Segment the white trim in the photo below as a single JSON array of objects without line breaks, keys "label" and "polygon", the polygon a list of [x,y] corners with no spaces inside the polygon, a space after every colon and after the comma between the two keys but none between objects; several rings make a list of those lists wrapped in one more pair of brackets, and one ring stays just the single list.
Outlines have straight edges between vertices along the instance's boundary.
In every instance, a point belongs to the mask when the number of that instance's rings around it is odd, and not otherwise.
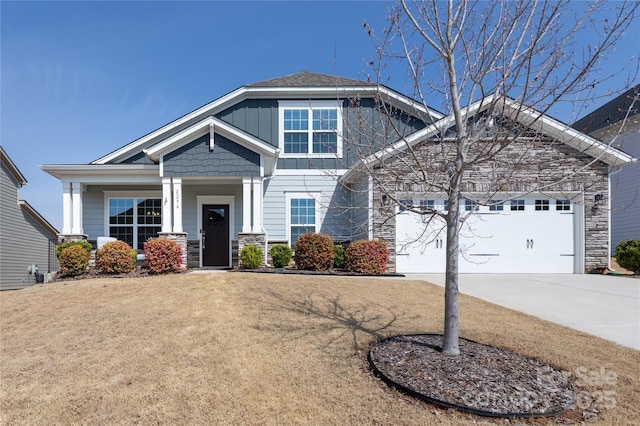
[{"label": "white trim", "polygon": [[262,178],[252,178],[252,218],[253,216],[252,231],[254,233],[261,233],[262,229],[262,210],[261,212],[263,193]]},{"label": "white trim", "polygon": [[182,184],[182,179],[178,177],[174,177],[172,180],[172,193],[173,215],[173,223],[172,232],[177,233],[183,233],[183,207]]},{"label": "white trim", "polygon": [[285,210],[286,224],[285,235],[290,247],[291,245],[291,199],[315,199],[315,233],[320,232],[322,222],[321,199],[322,192],[285,192]]},{"label": "white trim", "polygon": [[65,179],[79,181],[86,183],[88,179],[94,178],[98,179],[105,176],[114,178],[118,176],[125,176],[130,179],[153,177],[158,177],[159,168],[157,165],[141,164],[119,164],[97,165],[88,165],[51,164],[40,166],[41,170],[61,180]]},{"label": "white trim", "polygon": [[[502,112],[507,116],[514,115],[518,122],[533,129],[550,136],[580,152],[583,152],[602,161],[611,166],[617,166],[634,161],[633,157],[602,142],[578,131],[571,127],[533,109],[522,105],[511,99],[503,97],[498,98],[494,95],[490,95],[476,102],[463,109],[463,116],[469,116],[481,112],[492,106],[503,106]],[[398,140],[393,144],[359,161],[344,175],[343,179],[348,182],[353,180],[354,176],[368,166],[405,150],[410,147],[422,142],[428,138],[451,127],[455,124],[455,116],[451,114],[417,132]]]},{"label": "white trim", "polygon": [[172,199],[171,182],[171,178],[162,178],[162,199],[161,203],[162,211],[162,225],[161,229],[163,233],[168,233],[172,232]]},{"label": "white trim", "polygon": [[72,234],[77,235],[83,234],[83,217],[82,194],[82,184],[78,182],[73,182],[71,190],[72,206],[71,224],[71,228]]},{"label": "white trim", "polygon": [[343,175],[348,172],[348,169],[278,169],[274,172],[273,176],[320,176],[339,177]]},{"label": "white trim", "polygon": [[[342,102],[335,100],[330,101],[326,100],[286,101],[280,100],[278,103],[278,144],[282,158],[342,158],[343,152],[343,119]],[[313,153],[313,109],[335,109],[337,112],[337,125],[336,132],[337,142],[336,153]],[[285,132],[284,127],[284,111],[293,109],[309,111],[308,121],[309,127],[306,131],[308,134],[308,153],[289,153],[285,152],[284,139]]]},{"label": "white trim", "polygon": [[71,234],[72,230],[72,203],[71,182],[62,182],[63,192],[63,225],[62,234]]},{"label": "white trim", "polygon": [[198,230],[197,234],[200,242],[199,247],[199,267],[203,267],[202,240],[202,206],[208,204],[212,204],[229,205],[229,243],[228,241],[229,249],[229,267],[232,267],[232,242],[235,230],[234,215],[235,217],[235,196],[223,196],[201,195],[196,195],[197,205],[197,221],[196,225]]},{"label": "white trim", "polygon": [[242,178],[243,198],[242,197],[243,204],[243,212],[242,233],[251,233],[251,188],[252,178]]},{"label": "white trim", "polygon": [[209,126],[209,150],[212,151],[214,150],[215,146],[215,127],[213,123],[210,123]]},{"label": "white trim", "polygon": [[443,115],[430,108],[426,108],[421,104],[412,99],[381,85],[355,85],[357,86],[336,87],[242,87],[231,92],[138,139],[92,162],[92,165],[106,164],[119,159],[125,158],[130,155],[141,146],[182,125],[201,116],[212,115],[232,105],[237,104],[250,97],[255,98],[263,98],[283,96],[300,97],[314,96],[334,99],[338,97],[346,98],[366,94],[372,96],[378,94],[382,95],[392,102],[423,113],[436,120],[441,119]]}]

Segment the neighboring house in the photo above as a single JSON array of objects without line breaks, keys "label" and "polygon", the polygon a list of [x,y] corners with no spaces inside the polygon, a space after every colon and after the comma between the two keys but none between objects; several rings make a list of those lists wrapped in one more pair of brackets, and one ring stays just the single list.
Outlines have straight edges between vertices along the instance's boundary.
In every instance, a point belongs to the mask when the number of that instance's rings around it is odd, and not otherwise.
[{"label": "neighboring house", "polygon": [[[433,149],[434,122],[448,123],[452,120],[384,86],[356,80],[306,72],[246,85],[88,164],[44,165],[43,170],[61,180],[63,187],[63,239],[95,239],[104,235],[118,238],[141,250],[147,238],[161,236],[175,239],[186,248],[188,267],[231,267],[237,265],[237,251],[250,242],[266,248],[276,243],[294,244],[298,236],[307,232],[324,232],[339,242],[377,238],[387,242],[391,251],[390,271],[443,272],[444,266],[442,243],[431,241],[426,248],[405,243],[406,230],[422,226],[419,214],[398,212],[362,169],[363,162],[355,153],[357,144],[368,143],[367,128],[376,131],[369,166],[378,167],[380,161],[392,164],[404,155],[406,144],[394,144],[385,138],[399,130],[415,151]],[[608,167],[631,161],[631,157],[546,116],[536,122],[536,131],[548,134],[549,147],[536,153],[547,160],[548,168],[541,171],[538,164],[519,174],[525,177],[504,190],[525,191],[528,195],[499,206],[483,206],[477,211],[479,232],[493,232],[490,244],[479,253],[472,253],[479,262],[462,263],[461,272],[584,272],[608,267],[608,213],[599,204],[608,198]],[[394,198],[444,208],[444,194],[417,192],[416,188],[400,185]],[[576,173],[574,178],[563,183],[562,192],[534,192],[546,175]],[[504,100],[506,110],[518,108],[510,100]],[[474,183],[481,185],[484,176],[478,175]],[[495,195],[510,200],[512,193]],[[482,103],[468,108],[483,109]]]},{"label": "neighboring house", "polygon": [[[578,130],[601,140],[635,157],[640,159],[640,84],[639,84],[574,123],[573,127]],[[611,250],[612,254],[619,242],[633,239],[640,240],[640,163],[636,162],[627,165],[611,173],[610,186],[611,196]]]},{"label": "neighboring house", "polygon": [[1,186],[0,195],[1,199],[0,222],[0,290],[19,289],[32,285],[39,281],[44,280],[47,274],[58,270],[58,264],[54,252],[59,232],[31,206],[25,201],[19,199],[19,189],[28,182],[1,146],[0,148],[1,166]]}]

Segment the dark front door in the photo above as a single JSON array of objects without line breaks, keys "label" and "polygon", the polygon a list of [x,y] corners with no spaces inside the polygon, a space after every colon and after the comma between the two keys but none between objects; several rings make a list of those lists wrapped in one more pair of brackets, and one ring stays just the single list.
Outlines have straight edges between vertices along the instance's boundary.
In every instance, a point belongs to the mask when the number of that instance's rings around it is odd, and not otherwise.
[{"label": "dark front door", "polygon": [[202,229],[202,240],[203,266],[229,266],[229,216],[229,205],[203,205],[203,211],[202,216],[203,220]]}]

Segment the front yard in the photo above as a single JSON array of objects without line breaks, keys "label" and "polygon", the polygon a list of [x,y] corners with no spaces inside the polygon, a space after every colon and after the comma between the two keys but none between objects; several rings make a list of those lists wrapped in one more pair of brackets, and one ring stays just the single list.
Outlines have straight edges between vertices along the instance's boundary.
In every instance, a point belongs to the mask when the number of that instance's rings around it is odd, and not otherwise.
[{"label": "front yard", "polygon": [[[14,424],[372,424],[467,424],[472,421],[502,424],[506,421],[487,419],[444,411],[393,392],[367,371],[366,352],[376,339],[400,333],[442,332],[443,289],[421,282],[393,279],[224,273],[220,274],[189,274],[131,279],[104,278],[53,283],[14,292],[0,292],[0,424]],[[576,391],[595,400],[606,392],[596,424],[633,424],[640,416],[640,352],[469,297],[461,296],[461,336],[484,343],[504,347],[537,359],[582,378]],[[564,416],[564,421],[581,420],[580,408]],[[522,422],[555,423],[560,418]]]}]

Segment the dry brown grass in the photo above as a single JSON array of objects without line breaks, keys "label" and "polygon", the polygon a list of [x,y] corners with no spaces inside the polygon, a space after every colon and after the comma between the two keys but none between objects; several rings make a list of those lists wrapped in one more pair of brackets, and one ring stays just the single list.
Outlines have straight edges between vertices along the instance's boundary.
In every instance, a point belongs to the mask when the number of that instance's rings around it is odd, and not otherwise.
[{"label": "dry brown grass", "polygon": [[[505,424],[501,421],[448,413],[392,392],[365,370],[364,353],[377,338],[400,333],[441,331],[443,289],[429,284],[404,280],[295,276],[231,273],[208,275],[179,275],[133,279],[100,279],[51,284],[0,294],[1,369],[0,424],[388,424],[466,424],[470,421]],[[640,416],[640,352],[469,297],[461,297],[461,334],[468,339],[505,347],[569,371],[583,366],[590,371],[605,369],[617,373],[614,409],[604,411],[597,424],[634,424]]]}]

